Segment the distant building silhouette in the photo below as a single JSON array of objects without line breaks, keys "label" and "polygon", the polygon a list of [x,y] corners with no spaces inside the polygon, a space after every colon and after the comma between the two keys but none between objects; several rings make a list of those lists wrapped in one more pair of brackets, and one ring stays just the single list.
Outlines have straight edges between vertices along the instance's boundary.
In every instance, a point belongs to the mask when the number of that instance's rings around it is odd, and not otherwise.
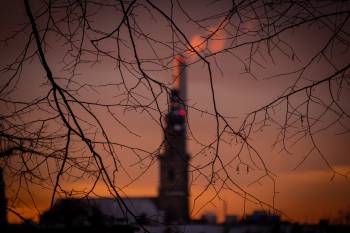
[{"label": "distant building silhouette", "polygon": [[[157,204],[157,198],[137,197],[123,199],[125,206],[120,206],[114,198],[99,198],[77,199],[76,198],[60,199],[56,200],[54,206],[43,214],[40,219],[40,224],[42,227],[57,228],[111,228],[122,230],[117,232],[126,232],[125,229],[131,232],[132,229],[140,224],[149,226],[154,225],[158,225],[163,222],[163,213],[159,211]],[[127,211],[131,211],[135,218]]]},{"label": "distant building silhouette", "polygon": [[104,225],[104,219],[100,209],[93,205],[82,199],[59,199],[55,204],[52,209],[46,212],[41,216],[40,223],[42,225],[50,226],[69,227],[98,227]]},{"label": "distant building silhouette", "polygon": [[275,224],[280,222],[280,216],[275,214],[270,213],[264,210],[255,210],[251,215],[247,215],[244,220],[244,222],[252,224]]}]

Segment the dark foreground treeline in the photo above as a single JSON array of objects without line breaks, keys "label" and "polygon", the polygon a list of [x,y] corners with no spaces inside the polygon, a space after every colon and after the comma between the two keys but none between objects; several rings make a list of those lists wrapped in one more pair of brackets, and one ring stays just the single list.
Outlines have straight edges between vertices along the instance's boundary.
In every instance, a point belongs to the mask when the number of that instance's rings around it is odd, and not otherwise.
[{"label": "dark foreground treeline", "polygon": [[79,232],[86,233],[133,233],[137,231],[138,230],[134,227],[126,225],[115,226],[109,227],[67,227],[69,228],[63,227],[39,227],[24,225],[26,226],[20,225],[8,225],[7,227],[0,229],[0,233],[81,233]]},{"label": "dark foreground treeline", "polygon": [[[265,224],[237,224],[233,225],[217,224],[213,225],[209,224],[203,229],[199,231],[195,228],[190,230],[191,226],[199,225],[195,224],[190,226],[186,231],[186,233],[190,232],[195,233],[199,232],[204,233],[350,233],[350,225],[311,225],[289,224],[279,224],[275,225]],[[57,227],[30,225],[8,225],[5,227],[0,229],[0,233],[76,233],[80,232],[85,233],[140,233],[144,231],[137,227],[129,225],[122,225],[94,227],[81,227],[77,226],[71,227]],[[145,227],[147,229],[152,233],[181,233],[181,231],[175,230],[174,225],[169,227],[161,226],[151,228]]]}]

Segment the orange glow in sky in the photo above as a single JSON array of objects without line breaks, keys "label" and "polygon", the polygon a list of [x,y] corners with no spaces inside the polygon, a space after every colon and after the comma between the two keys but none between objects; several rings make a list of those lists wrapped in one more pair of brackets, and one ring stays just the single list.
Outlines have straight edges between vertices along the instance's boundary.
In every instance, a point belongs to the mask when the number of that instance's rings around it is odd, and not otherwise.
[{"label": "orange glow in sky", "polygon": [[[325,82],[318,88],[303,90],[289,97],[289,105],[282,101],[280,105],[272,107],[270,113],[263,110],[253,116],[256,124],[269,120],[262,128],[249,128],[253,117],[244,122],[246,115],[275,100],[289,91],[296,80],[302,80],[293,86],[294,90],[316,82],[350,61],[350,52],[332,51],[332,66],[324,57],[328,50],[313,60],[315,53],[324,47],[330,37],[327,27],[300,26],[292,31],[286,29],[278,40],[250,43],[258,37],[251,36],[248,32],[257,30],[261,25],[254,19],[255,13],[248,14],[238,28],[239,17],[235,16],[220,26],[222,12],[230,7],[233,1],[216,1],[210,6],[194,1],[184,1],[183,7],[189,9],[193,18],[203,19],[204,30],[195,23],[188,23],[188,19],[178,6],[173,18],[183,30],[192,47],[211,64],[211,78],[207,66],[188,45],[183,37],[170,33],[168,24],[160,25],[163,21],[147,18],[144,10],[136,7],[133,16],[147,37],[142,37],[139,30],[135,27],[135,45],[145,73],[140,72],[134,57],[128,33],[118,35],[120,40],[118,45],[111,39],[99,41],[100,53],[84,51],[80,57],[72,50],[80,44],[67,48],[67,41],[51,31],[46,35],[47,60],[59,85],[73,85],[69,91],[86,105],[78,105],[72,97],[68,98],[89,139],[99,141],[105,134],[115,143],[112,147],[118,159],[113,159],[107,145],[102,143],[94,143],[121,196],[156,196],[158,192],[159,170],[157,158],[163,141],[162,123],[167,112],[167,93],[162,87],[169,87],[169,79],[175,88],[180,88],[180,68],[174,58],[180,53],[186,60],[188,110],[179,113],[186,115],[188,126],[188,151],[191,156],[191,195],[192,217],[199,218],[203,213],[214,212],[222,222],[225,214],[243,215],[263,207],[259,204],[248,202],[241,195],[239,187],[223,185],[224,171],[219,169],[221,161],[238,186],[284,213],[284,218],[294,221],[316,223],[322,218],[335,219],[341,211],[350,207],[350,137],[349,130],[350,90],[348,83],[338,90],[334,87],[341,82]],[[21,104],[26,101],[41,99],[50,94],[43,106],[25,108],[22,115],[9,122],[36,121],[42,117],[58,117],[42,129],[49,135],[67,131],[59,117],[41,60],[36,55],[36,47],[32,40],[28,53],[35,57],[26,60],[11,96],[2,95],[0,100],[8,98]],[[52,195],[52,189],[62,158],[39,165],[47,179],[41,183],[22,184],[23,188],[16,199],[18,181],[11,183],[13,176],[7,173],[8,199],[16,205],[9,207],[26,217],[38,221],[40,213],[48,209]],[[64,169],[66,176],[62,177],[61,185],[68,194],[85,192],[94,186],[94,175],[84,173],[82,167],[89,163],[92,172],[97,166],[89,151],[75,134],[69,152],[73,159]],[[0,24],[3,35],[9,35],[27,20],[23,6],[17,1],[7,1],[0,14]],[[114,31],[117,21],[112,14],[121,14],[105,6],[97,13],[93,12],[92,28],[102,28],[106,33],[88,35],[88,49],[94,49],[89,41]],[[1,44],[0,63],[2,69],[21,52],[31,31],[29,27],[16,38]],[[314,128],[312,140],[306,136],[295,137],[307,127],[306,115],[312,120],[323,117],[319,128]],[[219,150],[220,161],[216,160],[213,167],[219,172],[213,176],[212,184],[206,189],[211,172],[209,164],[216,157],[215,144],[218,129],[222,135]],[[92,192],[92,196],[111,196],[111,192],[98,176],[100,180]],[[235,135],[245,135],[251,130],[252,134],[247,138],[259,152],[258,156]],[[230,124],[235,132],[230,131],[221,118],[215,118],[213,95],[216,102],[216,109]],[[11,109],[19,109],[4,101],[0,105],[1,111],[7,116]],[[283,123],[288,119],[294,124],[285,138]],[[72,72],[68,72],[66,68],[79,58],[82,63]],[[265,177],[262,159],[276,180]],[[340,114],[342,118],[337,122],[337,105],[343,106],[345,113]],[[13,158],[11,166],[19,166],[23,158]],[[10,223],[20,221],[13,213],[9,212]],[[158,1],[159,6],[168,10],[167,1]],[[64,106],[63,111],[70,123],[74,122]],[[87,113],[86,109],[95,113],[98,123]],[[77,33],[70,41],[80,41],[81,34]],[[205,18],[208,13],[217,14],[216,18]],[[312,65],[305,71],[303,66],[312,60]],[[43,159],[39,156],[34,158],[27,158],[30,162]],[[147,84],[145,74],[155,82]],[[59,148],[62,152],[66,141],[60,142]],[[297,111],[304,113],[299,119],[295,117]],[[323,106],[331,106],[324,115]],[[326,126],[326,120],[337,123]],[[74,80],[66,81],[74,73]],[[334,101],[329,92],[333,89]],[[5,84],[0,79],[0,89]],[[99,128],[99,124],[103,125],[104,132]],[[283,73],[277,78],[273,75]],[[317,153],[319,147],[323,154]],[[25,131],[19,127],[18,132]],[[28,126],[27,131],[34,129]]]}]

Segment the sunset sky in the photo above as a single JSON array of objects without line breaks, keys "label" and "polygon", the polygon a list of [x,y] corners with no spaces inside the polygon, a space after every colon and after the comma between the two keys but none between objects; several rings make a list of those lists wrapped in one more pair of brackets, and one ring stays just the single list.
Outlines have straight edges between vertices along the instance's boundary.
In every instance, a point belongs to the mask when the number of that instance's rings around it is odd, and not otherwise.
[{"label": "sunset sky", "polygon": [[[256,117],[257,126],[253,128],[249,141],[257,150],[270,171],[274,174],[274,183],[269,177],[265,177],[257,156],[251,158],[247,150],[243,150],[240,163],[236,156],[242,143],[231,135],[223,134],[219,154],[224,164],[235,158],[226,168],[233,180],[249,193],[284,213],[284,219],[302,222],[317,222],[321,218],[335,219],[340,211],[350,211],[350,118],[350,100],[349,70],[346,70],[346,78],[340,90],[335,87],[340,82],[334,81],[334,93],[340,94],[336,100],[345,112],[340,120],[333,111],[324,112],[325,107],[331,103],[327,82],[314,88],[313,93],[319,104],[309,104],[311,122],[322,116],[312,129],[315,141],[322,154],[318,153],[316,149],[309,153],[313,146],[310,138],[306,136],[298,140],[292,135],[305,129],[307,122],[292,115],[288,115],[294,123],[288,130],[285,144],[288,150],[284,150],[280,138],[285,117],[286,106],[283,102],[269,111],[274,120],[262,129],[257,124],[265,118],[262,111]],[[255,46],[260,50],[254,55],[249,72],[247,70],[251,48],[248,42],[260,38],[252,32],[259,29],[261,22],[254,19],[261,9],[255,11],[249,7],[242,11],[239,37],[233,39],[239,19],[236,14],[223,29],[220,25],[231,6],[231,1],[160,1],[152,2],[169,15],[173,3],[173,20],[201,56],[206,56],[211,65],[217,111],[238,131],[247,115],[283,95],[296,80],[299,73],[276,76],[294,71],[305,66],[332,36],[331,30],[320,23],[306,24],[281,33],[279,39],[285,42],[269,51],[263,42]],[[171,88],[173,80],[174,56],[181,53],[187,61],[188,115],[189,133],[188,148],[193,168],[200,167],[211,161],[215,151],[202,149],[216,138],[216,119],[211,115],[214,111],[208,68],[179,34],[174,54],[171,47],[158,42],[170,43],[173,37],[169,23],[157,12],[145,1],[136,1],[141,3],[134,9],[135,29],[159,41],[146,41],[136,36],[136,45],[139,57],[145,61],[142,65],[147,75]],[[119,84],[122,79],[117,62],[109,57],[101,57],[95,62],[84,62],[96,58],[86,52],[75,72],[76,76],[71,83],[66,80],[70,74],[67,68],[74,59],[66,55],[71,47],[52,30],[46,36],[46,58],[55,78],[59,84],[68,88],[79,100],[105,104],[126,103],[124,88]],[[90,107],[113,142],[150,151],[156,151],[164,138],[157,110],[148,112],[120,106],[111,108],[113,116],[104,107]],[[204,213],[216,213],[222,222],[226,205],[228,214],[242,215],[266,207],[244,200],[233,186],[221,186],[220,178],[203,195],[197,196],[206,188],[207,178],[193,171],[191,178],[191,196],[192,216],[198,218]],[[114,146],[121,166],[115,175],[118,190],[122,196],[156,196],[158,185],[158,163],[155,157],[147,157],[145,153],[136,154],[130,149]],[[0,62],[2,70],[15,59],[25,46],[32,29],[22,23],[28,23],[23,1],[2,1],[0,5],[1,40],[8,38],[13,32],[24,29],[15,37],[1,43]],[[10,92],[1,92],[1,118],[13,111],[13,104],[7,104],[7,100],[23,102],[46,96],[50,87],[45,72],[38,57],[26,60],[14,89]],[[19,193],[20,199],[14,199],[19,181],[6,170],[8,198],[12,208],[27,217],[37,219],[40,212],[49,209],[53,186],[49,178],[43,183],[29,182]],[[323,57],[313,60],[296,85],[297,89],[323,79],[349,64],[350,53],[344,44],[336,42],[324,52],[331,60],[332,65]],[[92,3],[88,8],[92,14],[91,27],[106,31],[112,31],[122,18],[121,12],[106,5],[99,8]],[[94,183],[94,178],[68,167],[60,185],[68,192],[87,191]],[[104,139],[93,118],[74,104],[73,109],[80,118],[89,138],[98,141]],[[53,110],[46,104],[43,108],[33,108],[11,122],[25,122],[50,116]],[[120,32],[120,37],[125,41],[120,51],[123,61],[135,61],[125,25]],[[135,66],[124,65],[122,69],[128,88],[136,84],[140,74]],[[70,152],[77,156],[88,156],[89,152],[77,136],[72,136],[73,143]],[[140,84],[134,90],[140,103],[146,104],[152,97],[149,87]],[[60,120],[49,120],[45,130],[54,134],[67,131]],[[100,48],[116,57],[117,46],[111,38],[98,43]],[[99,145],[95,147],[101,153],[108,170],[112,175],[114,166],[106,149]],[[111,196],[106,185],[100,179],[91,196]],[[297,106],[308,98],[304,91],[290,96],[290,105]],[[167,94],[162,92],[158,100],[163,115],[167,112]],[[325,12],[331,12],[336,9],[349,10],[350,3],[332,4]],[[0,88],[2,88],[13,73],[1,71]],[[29,1],[37,16],[41,11],[42,1]],[[47,163],[53,179],[57,173],[58,161]],[[83,43],[87,48],[94,49],[88,40],[99,38],[91,32]],[[349,45],[350,24],[348,18],[343,30],[348,32],[344,37]],[[37,21],[39,28],[44,29],[47,15]],[[37,50],[33,40],[29,47],[29,55]],[[216,34],[207,42],[204,38],[217,29]],[[18,166],[20,159],[12,158],[11,166]],[[73,90],[83,83],[87,85],[79,91]],[[201,171],[210,175],[210,166]],[[79,44],[80,33],[72,41]],[[19,220],[10,214],[8,218],[12,221]],[[6,167],[4,159],[0,158],[0,165]],[[220,192],[217,197],[214,189],[220,187]],[[150,103],[150,109],[156,109],[155,103]],[[331,17],[326,23],[331,26],[333,22]],[[338,23],[347,17],[339,16]],[[152,84],[156,92],[161,89]],[[64,146],[65,140],[56,143]],[[32,193],[32,198],[26,190],[27,187]],[[215,169],[220,169],[220,164],[215,164]],[[225,177],[219,170],[218,177]],[[43,176],[51,177],[43,170]],[[62,11],[54,16],[60,18]],[[306,105],[299,111],[306,111]],[[333,104],[331,109],[338,109]],[[198,25],[206,26],[205,30]]]}]

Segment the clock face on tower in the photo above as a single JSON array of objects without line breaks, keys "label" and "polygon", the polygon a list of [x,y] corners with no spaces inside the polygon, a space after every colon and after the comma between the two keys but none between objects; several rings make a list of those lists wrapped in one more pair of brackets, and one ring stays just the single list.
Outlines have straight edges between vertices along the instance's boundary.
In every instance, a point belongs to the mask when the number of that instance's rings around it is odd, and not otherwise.
[{"label": "clock face on tower", "polygon": [[185,117],[186,113],[184,109],[180,106],[179,105],[174,107],[171,113],[171,123],[173,130],[177,132],[181,131],[185,129]]}]

